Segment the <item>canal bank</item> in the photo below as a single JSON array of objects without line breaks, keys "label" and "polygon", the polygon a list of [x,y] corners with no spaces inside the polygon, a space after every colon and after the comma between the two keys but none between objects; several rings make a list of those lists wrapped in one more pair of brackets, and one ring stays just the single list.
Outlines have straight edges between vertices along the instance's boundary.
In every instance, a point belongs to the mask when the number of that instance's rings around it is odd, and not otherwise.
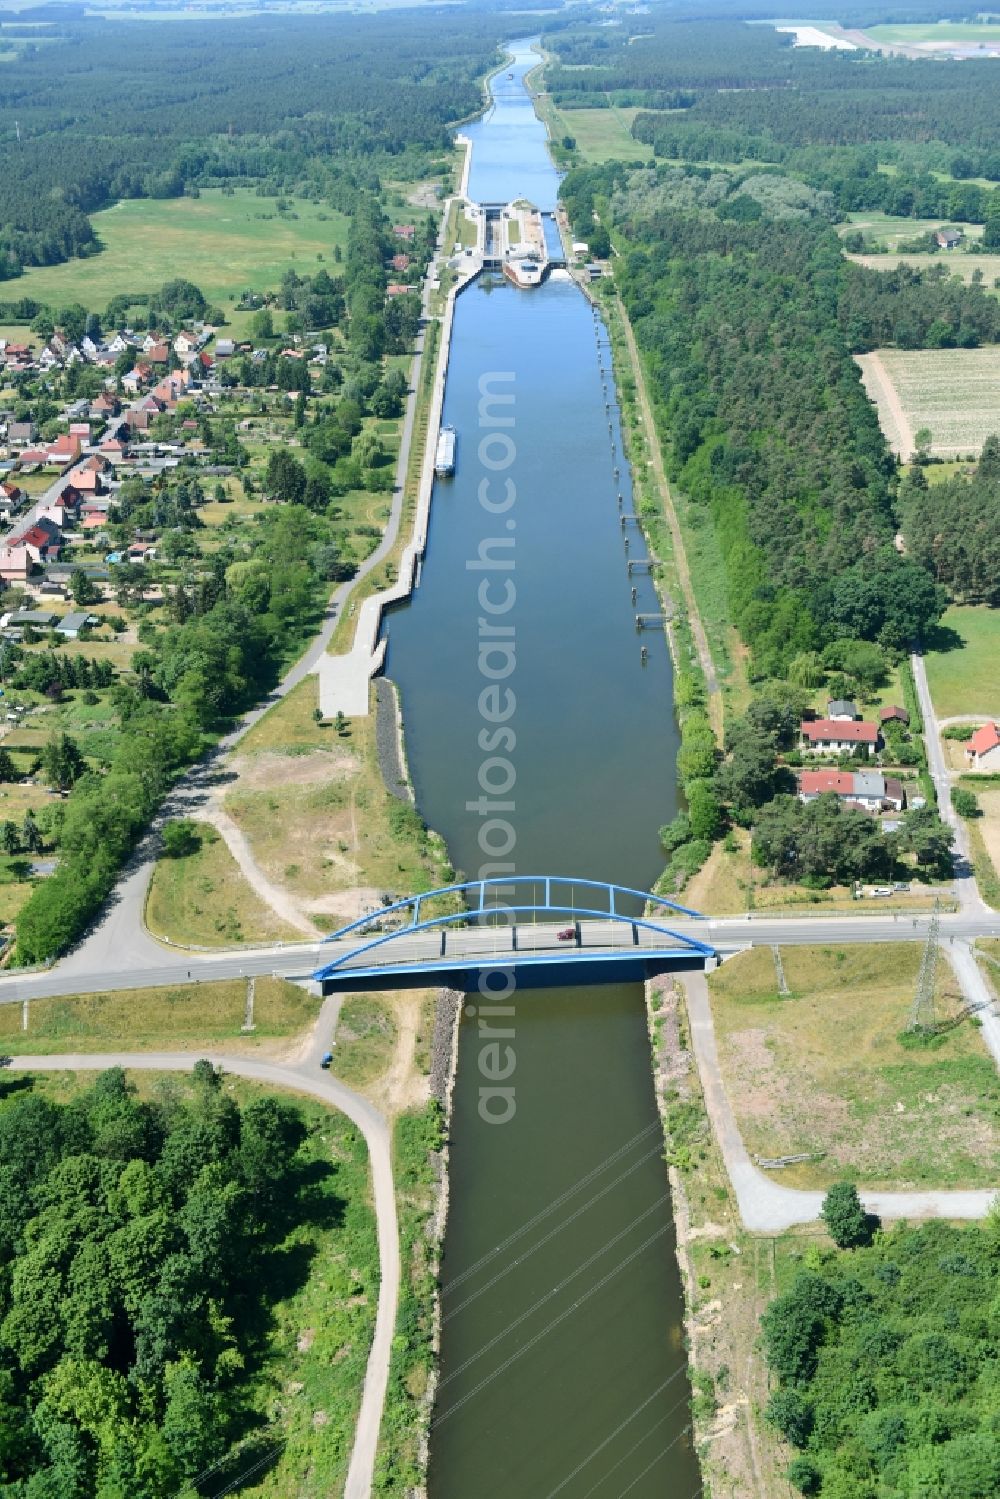
[{"label": "canal bank", "polygon": [[[420,586],[387,620],[387,673],[400,685],[416,803],[468,875],[542,871],[649,885],[662,864],[656,830],[675,810],[675,751],[670,662],[664,633],[650,634],[643,664],[634,616],[637,601],[656,607],[650,578],[628,579],[629,545],[620,516],[633,508],[606,332],[572,282],[553,280],[528,293],[482,277],[457,304],[443,416],[459,433],[458,472],[435,490]],[[458,1029],[448,1217],[442,1271],[440,1372],[430,1431],[431,1499],[523,1499],[573,1493],[695,1496],[701,1483],[691,1443],[683,1310],[641,985],[540,992],[468,997]],[[495,76],[489,123],[471,127],[470,197],[494,203],[524,197],[553,208],[558,182],[522,79],[536,58],[516,45],[511,67]]]}]

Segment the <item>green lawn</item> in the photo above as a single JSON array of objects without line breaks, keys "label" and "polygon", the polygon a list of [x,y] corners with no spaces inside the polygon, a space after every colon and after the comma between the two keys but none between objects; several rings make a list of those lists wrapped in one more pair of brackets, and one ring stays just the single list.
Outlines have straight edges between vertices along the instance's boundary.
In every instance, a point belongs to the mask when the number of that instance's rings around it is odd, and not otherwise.
[{"label": "green lawn", "polygon": [[278,214],[275,199],[261,197],[242,189],[227,197],[220,189],[209,189],[197,199],[126,200],[93,216],[92,222],[104,248],[99,255],[55,266],[30,269],[10,287],[20,296],[59,306],[76,300],[90,309],[102,309],[114,294],[155,291],[166,281],[179,276],[195,282],[210,300],[224,303],[247,287],[262,290],[276,287],[284,271],[293,263],[303,274],[316,272],[318,254],[331,262],[334,245],[346,245],[348,218],[327,206],[291,199],[289,213]]},{"label": "green lawn", "polygon": [[944,718],[964,714],[982,713],[1000,716],[1000,673],[996,667],[1000,657],[1000,611],[981,606],[953,606],[946,611],[934,642],[946,648],[927,650],[926,666],[930,690],[938,716]]}]

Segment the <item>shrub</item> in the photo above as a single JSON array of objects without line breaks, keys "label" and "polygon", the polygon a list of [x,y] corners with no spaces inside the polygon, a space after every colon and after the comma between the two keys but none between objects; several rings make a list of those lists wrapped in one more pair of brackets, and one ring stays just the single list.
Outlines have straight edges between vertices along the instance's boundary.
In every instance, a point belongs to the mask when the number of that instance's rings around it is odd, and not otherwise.
[{"label": "shrub", "polygon": [[977,817],[981,815],[979,803],[975,793],[969,790],[958,787],[954,787],[951,792],[952,805],[959,816],[968,819]]},{"label": "shrub", "polygon": [[861,1202],[855,1184],[847,1182],[840,1182],[831,1187],[827,1193],[822,1206],[821,1215],[834,1242],[841,1248],[853,1248],[870,1244],[879,1220],[866,1212]]},{"label": "shrub", "polygon": [[162,832],[164,851],[168,858],[180,858],[188,856],[197,851],[201,845],[201,834],[195,823],[188,819],[174,819],[164,825]]}]

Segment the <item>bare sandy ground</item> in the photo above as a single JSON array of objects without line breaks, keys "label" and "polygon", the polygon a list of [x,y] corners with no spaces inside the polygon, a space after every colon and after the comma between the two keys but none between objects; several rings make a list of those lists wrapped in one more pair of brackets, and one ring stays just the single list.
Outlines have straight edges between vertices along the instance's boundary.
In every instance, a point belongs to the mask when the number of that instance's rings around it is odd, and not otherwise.
[{"label": "bare sandy ground", "polygon": [[878,353],[874,352],[854,357],[861,370],[862,380],[869,397],[877,403],[880,423],[884,434],[894,453],[900,458],[910,459],[915,447],[913,433],[894,386]]}]

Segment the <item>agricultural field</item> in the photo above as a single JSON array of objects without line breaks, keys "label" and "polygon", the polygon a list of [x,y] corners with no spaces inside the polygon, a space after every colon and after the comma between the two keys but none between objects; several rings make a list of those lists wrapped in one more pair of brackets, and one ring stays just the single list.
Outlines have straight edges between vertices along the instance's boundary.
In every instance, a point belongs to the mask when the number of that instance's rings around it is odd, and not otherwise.
[{"label": "agricultural field", "polygon": [[968,44],[1000,49],[1000,25],[943,20],[928,24],[883,24],[865,27],[865,35],[882,44],[914,47],[928,52],[961,50],[966,55],[970,49]]},{"label": "agricultural field", "polygon": [[944,226],[960,228],[968,241],[982,238],[983,226],[961,223],[946,219],[919,219],[889,215],[869,210],[863,210],[848,214],[846,221],[837,228],[841,236],[860,230],[867,236],[885,245],[888,252],[896,252],[901,241],[909,241],[937,230]]},{"label": "agricultural field", "polygon": [[1000,716],[1000,672],[996,669],[1000,656],[1000,611],[983,606],[955,606],[948,608],[928,645],[926,653],[926,670],[932,698],[939,719],[972,714]]},{"label": "agricultural field", "polygon": [[77,301],[89,309],[102,310],[113,296],[131,291],[150,292],[179,275],[195,283],[210,301],[225,306],[245,289],[263,290],[276,288],[284,271],[293,264],[304,274],[315,274],[318,256],[332,261],[334,246],[346,246],[348,219],[331,208],[298,199],[290,200],[288,213],[278,213],[277,200],[238,189],[229,197],[220,189],[205,189],[198,198],[125,200],[91,217],[104,248],[99,255],[54,266],[28,269],[16,282],[16,294],[56,307]]},{"label": "agricultural field", "polygon": [[846,257],[858,264],[880,271],[892,271],[904,264],[918,272],[944,266],[952,276],[958,276],[965,284],[970,284],[976,271],[980,272],[985,286],[992,289],[1000,276],[1000,254],[955,253],[947,256],[935,254],[850,254]]},{"label": "agricultural field", "polygon": [[978,454],[987,436],[1000,431],[1000,348],[904,351],[889,348],[856,357],[868,395],[877,403],[880,424],[887,441],[898,456],[908,460],[915,450],[915,434],[924,427],[931,432],[930,454],[949,459]]},{"label": "agricultural field", "polygon": [[960,987],[943,955],[938,966],[935,1000],[941,1030],[932,1043],[913,1043],[905,1035],[922,954],[918,943],[892,946],[787,948],[781,950],[781,971],[770,948],[758,948],[727,963],[709,981],[723,1075],[748,1151],[765,1158],[812,1152],[822,1159],[781,1169],[775,1178],[792,1187],[824,1187],[847,1174],[865,1187],[922,1188],[992,1185],[1000,1168],[1000,1083],[974,1020],[964,1016]]}]

